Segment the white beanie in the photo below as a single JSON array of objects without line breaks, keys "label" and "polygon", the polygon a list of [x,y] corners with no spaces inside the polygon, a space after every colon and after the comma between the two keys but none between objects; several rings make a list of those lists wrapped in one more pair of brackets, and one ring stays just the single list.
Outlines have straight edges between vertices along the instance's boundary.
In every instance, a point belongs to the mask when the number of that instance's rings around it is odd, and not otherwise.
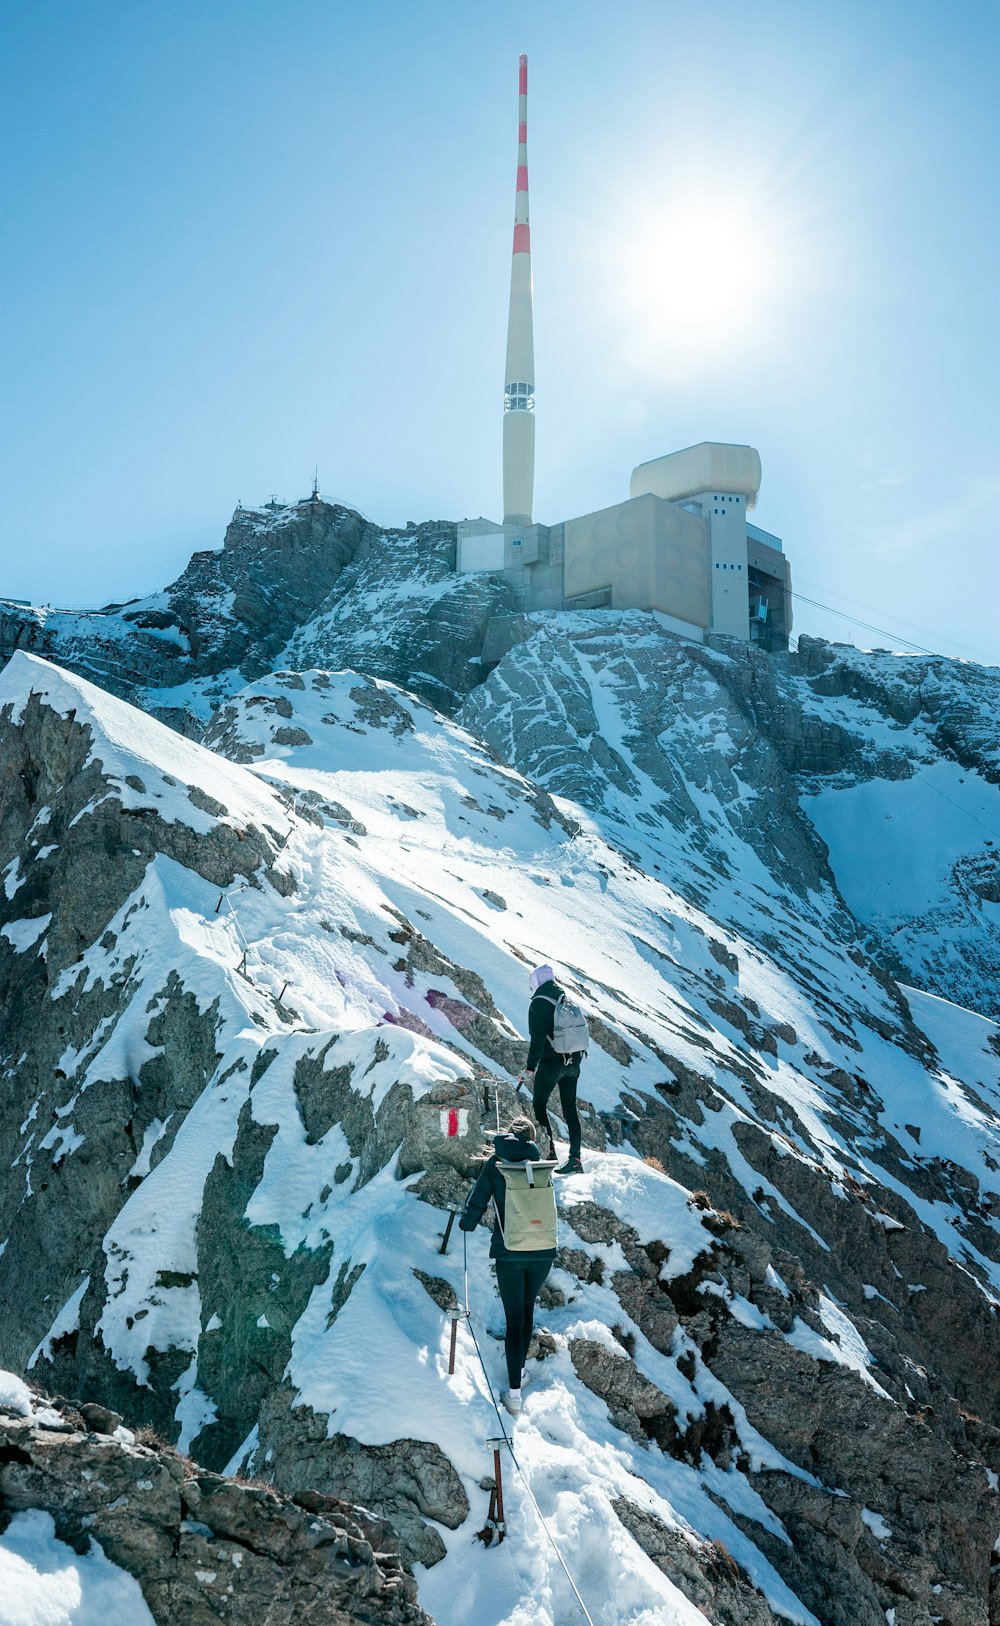
[{"label": "white beanie", "polygon": [[555,980],[553,968],[546,963],[535,968],[529,975],[529,987],[532,993],[546,982]]}]

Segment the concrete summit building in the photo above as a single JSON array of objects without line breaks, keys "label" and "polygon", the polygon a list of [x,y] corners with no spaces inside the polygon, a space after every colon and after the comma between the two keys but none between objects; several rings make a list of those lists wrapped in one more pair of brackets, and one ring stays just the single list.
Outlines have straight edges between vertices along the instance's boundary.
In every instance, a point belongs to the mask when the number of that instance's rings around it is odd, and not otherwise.
[{"label": "concrete summit building", "polygon": [[754,447],[706,441],[641,464],[632,471],[628,499],[607,508],[548,526],[533,521],[535,413],[532,288],[527,155],[527,57],[520,56],[517,177],[503,412],[503,523],[469,518],[458,525],[457,571],[502,573],[511,585],[514,611],[610,608],[654,610],[671,630],[698,641],[717,633],[779,649],[786,647],[791,625],[791,576],[780,539],[748,522],[761,484],[761,461]]}]

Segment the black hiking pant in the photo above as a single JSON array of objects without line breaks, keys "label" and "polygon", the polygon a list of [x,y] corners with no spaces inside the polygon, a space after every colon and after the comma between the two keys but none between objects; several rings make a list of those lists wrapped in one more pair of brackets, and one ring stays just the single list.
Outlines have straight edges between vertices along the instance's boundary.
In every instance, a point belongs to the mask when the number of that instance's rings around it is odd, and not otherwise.
[{"label": "black hiking pant", "polygon": [[518,1259],[508,1258],[495,1260],[497,1282],[506,1317],[505,1351],[510,1389],[519,1389],[524,1365],[533,1330],[533,1314],[536,1298],[554,1262],[549,1259]]},{"label": "black hiking pant", "polygon": [[580,1061],[578,1057],[565,1058],[553,1052],[545,1056],[538,1064],[534,1075],[533,1096],[533,1109],[538,1124],[548,1135],[551,1143],[554,1139],[547,1112],[547,1104],[558,1084],[560,1102],[569,1137],[569,1154],[571,1158],[581,1156],[582,1128],[577,1107],[577,1087],[580,1070]]}]

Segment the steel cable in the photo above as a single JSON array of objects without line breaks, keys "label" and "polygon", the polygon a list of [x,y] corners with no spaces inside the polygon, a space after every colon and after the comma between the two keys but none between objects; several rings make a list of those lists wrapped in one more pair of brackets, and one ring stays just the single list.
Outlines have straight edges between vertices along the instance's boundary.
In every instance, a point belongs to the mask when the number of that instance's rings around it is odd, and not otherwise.
[{"label": "steel cable", "polygon": [[539,1521],[565,1575],[588,1626],[594,1626],[594,1622],[541,1510],[523,1469],[516,1455],[495,1395],[479,1342],[472,1323],[469,1299],[467,1232],[463,1231],[464,1287],[467,1323],[491,1400],[499,1422],[501,1434],[523,1485],[538,1517]]}]

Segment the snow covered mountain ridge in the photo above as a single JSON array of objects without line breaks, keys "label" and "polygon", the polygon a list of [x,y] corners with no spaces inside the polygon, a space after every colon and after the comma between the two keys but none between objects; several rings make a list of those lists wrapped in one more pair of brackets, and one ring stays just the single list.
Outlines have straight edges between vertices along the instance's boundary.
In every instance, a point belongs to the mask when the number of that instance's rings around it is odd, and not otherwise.
[{"label": "snow covered mountain ridge", "polygon": [[[631,827],[630,805],[648,793],[703,851],[710,868],[726,867],[727,829],[716,843],[700,817],[697,790],[707,772],[729,810],[746,790],[738,820],[770,874],[811,879],[828,857],[856,933],[885,969],[994,1017],[1000,1016],[1000,746],[1000,672],[951,659],[862,652],[804,637],[788,656],[769,656],[725,640],[714,650],[676,640],[643,613],[511,616],[509,587],[501,577],[455,573],[456,527],[451,521],[382,529],[348,507],[320,500],[236,511],[220,550],[197,553],[175,583],[152,597],[86,614],[0,603],[0,663],[17,650],[41,653],[198,739],[243,686],[279,670],[352,669],[399,684],[476,730],[513,766],[588,807],[620,805],[619,825]],[[498,665],[483,665],[483,651],[516,645]],[[627,733],[623,752],[604,731],[607,720]],[[486,637],[497,616],[506,628],[500,641]],[[800,799],[808,817],[803,828],[792,805]]]},{"label": "snow covered mountain ridge", "polygon": [[[0,1075],[0,1290],[13,1311],[0,1332],[0,1365],[158,1428],[211,1472],[246,1470],[292,1495],[332,1491],[393,1520],[417,1574],[420,1604],[438,1621],[570,1622],[583,1617],[529,1499],[508,1483],[508,1540],[498,1552],[479,1545],[497,1416],[464,1325],[449,1379],[447,1310],[464,1296],[459,1245],[439,1253],[449,1204],[462,1198],[494,1110],[514,1111],[530,964],[551,958],[587,1010],[595,1043],[584,1073],[586,1175],[562,1191],[562,1242],[515,1444],[526,1478],[595,1621],[986,1623],[1000,1617],[991,1568],[998,1524],[997,1352],[1000,1059],[997,1012],[997,675],[977,668],[807,644],[781,661],[732,646],[695,650],[639,614],[532,617],[495,670],[477,669],[434,567],[405,558],[413,537],[363,536],[308,623],[281,623],[283,552],[303,543],[293,515],[272,558],[258,536],[243,557],[273,575],[274,644],[255,643],[249,671],[225,664],[248,624],[221,602],[207,671],[135,693],[202,743],[22,651],[0,675]],[[496,1378],[498,1314],[479,1232],[470,1241],[474,1325]],[[92,627],[62,645],[81,667],[100,659]],[[371,622],[368,569],[386,577],[380,622]]]},{"label": "snow covered mountain ridge", "polygon": [[500,578],[456,574],[456,528],[453,522],[430,522],[400,530],[382,528],[342,505],[318,501],[253,509],[237,508],[220,549],[196,553],[177,581],[152,596],[85,614],[0,602],[0,662],[19,649],[49,657],[188,732],[199,733],[220,702],[260,675],[280,668],[351,667],[403,682],[449,713],[482,675],[476,663],[491,615],[508,607],[509,590]]}]

